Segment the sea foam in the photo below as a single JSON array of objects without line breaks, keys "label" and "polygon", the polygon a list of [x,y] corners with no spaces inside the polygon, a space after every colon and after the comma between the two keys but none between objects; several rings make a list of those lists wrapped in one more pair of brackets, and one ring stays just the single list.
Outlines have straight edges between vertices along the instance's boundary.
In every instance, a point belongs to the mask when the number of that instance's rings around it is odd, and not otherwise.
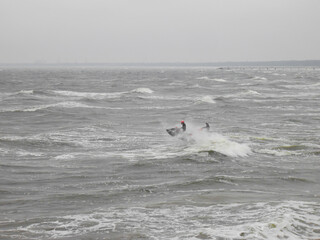
[{"label": "sea foam", "polygon": [[139,93],[145,93],[150,94],[154,92],[154,91],[149,88],[137,88],[133,90],[130,92]]},{"label": "sea foam", "polygon": [[210,78],[206,76],[197,78],[199,80],[207,80],[219,82],[228,82],[224,79],[220,78]]},{"label": "sea foam", "polygon": [[213,104],[216,103],[211,96],[207,95],[196,99],[197,102],[201,102]]},{"label": "sea foam", "polygon": [[69,215],[43,219],[43,221],[29,221],[18,229],[23,233],[38,236],[43,236],[44,234],[49,238],[82,237],[89,233],[100,234],[105,237],[111,239],[113,235],[119,238],[128,239],[133,230],[139,232],[139,236],[148,239],[153,239],[159,237],[163,239],[269,239],[318,239],[319,234],[318,231],[320,225],[319,218],[319,204],[310,202],[306,202],[284,201],[285,202],[260,202],[251,204],[243,203],[221,204],[210,204],[209,206],[177,205],[165,205],[161,208],[147,207],[137,207],[119,208],[111,207],[106,209],[94,211],[90,213]]},{"label": "sea foam", "polygon": [[227,156],[234,157],[243,157],[247,156],[252,153],[251,148],[247,144],[243,143],[239,143],[235,142],[220,134],[213,132],[199,129],[195,127],[189,123],[187,128],[187,132],[183,138],[191,144],[184,150],[190,153],[209,152],[217,152]]}]

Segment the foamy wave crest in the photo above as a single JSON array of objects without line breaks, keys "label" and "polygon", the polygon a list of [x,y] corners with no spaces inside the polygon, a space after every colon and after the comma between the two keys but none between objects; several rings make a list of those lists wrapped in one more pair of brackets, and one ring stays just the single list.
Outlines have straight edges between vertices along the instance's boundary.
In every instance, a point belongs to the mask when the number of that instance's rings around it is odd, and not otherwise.
[{"label": "foamy wave crest", "polygon": [[243,157],[248,156],[252,152],[250,147],[246,144],[242,144],[232,141],[221,135],[216,133],[209,133],[207,134],[199,134],[193,135],[194,139],[196,139],[196,144],[189,148],[189,151],[194,152],[201,152],[206,151],[210,152],[212,151],[220,153],[227,156],[234,157]]},{"label": "foamy wave crest", "polygon": [[258,96],[262,94],[258,92],[253,90],[249,90],[244,92],[238,93],[238,96]]},{"label": "foamy wave crest", "polygon": [[212,97],[207,95],[208,96],[204,96],[200,98],[198,98],[197,97],[196,102],[200,102],[211,103],[212,104],[216,103],[213,99]]},{"label": "foamy wave crest", "polygon": [[193,127],[188,124],[188,132],[185,137],[187,141],[191,143],[189,147],[185,151],[189,153],[210,152],[217,152],[224,155],[232,157],[243,157],[247,156],[252,153],[251,148],[247,144],[239,143],[229,140],[228,138],[217,133],[209,132],[205,131],[201,131]]},{"label": "foamy wave crest", "polygon": [[45,109],[58,107],[63,108],[101,108],[99,107],[91,106],[76,102],[70,101],[65,101],[67,102],[62,102],[54,104],[50,104],[46,105],[32,107],[32,108],[25,109],[22,111],[27,112],[31,112]]},{"label": "foamy wave crest", "polygon": [[259,150],[255,150],[255,152],[264,154],[278,156],[278,157],[285,156],[296,155],[300,155],[303,153],[299,152],[291,151],[276,149],[261,149]]},{"label": "foamy wave crest", "polygon": [[211,79],[211,80],[219,82],[226,82],[226,80],[224,79],[220,79],[214,78],[216,79]]},{"label": "foamy wave crest", "polygon": [[139,93],[145,93],[150,94],[154,92],[154,91],[149,88],[137,88],[133,90],[130,92]]},{"label": "foamy wave crest", "polygon": [[75,155],[73,154],[63,154],[58,156],[57,156],[53,159],[59,160],[63,160],[74,159],[75,157]]},{"label": "foamy wave crest", "polygon": [[22,91],[14,92],[4,92],[0,93],[0,101],[6,98],[11,97],[21,96],[28,95],[26,96],[34,94],[34,90],[20,90]]},{"label": "foamy wave crest", "polygon": [[240,93],[242,94],[240,95],[262,95],[258,92],[253,90],[249,90],[245,92]]},{"label": "foamy wave crest", "polygon": [[240,92],[233,94],[225,95],[221,97],[226,98],[233,98],[246,97],[257,96],[261,96],[261,93],[258,92],[253,90],[248,90],[246,91]]},{"label": "foamy wave crest", "polygon": [[64,101],[66,102],[53,103],[55,104],[40,105],[28,107],[22,108],[24,107],[18,108],[0,109],[0,112],[34,112],[51,108],[88,108],[115,109],[123,109],[121,108],[108,108],[104,107],[92,106],[88,105],[73,101]]},{"label": "foamy wave crest", "polygon": [[[58,217],[31,220],[18,227],[20,234],[27,236],[31,234],[40,238],[60,238],[71,237],[81,239],[89,233],[109,239],[149,239],[245,239],[249,240],[264,239],[318,239],[320,226],[319,213],[320,207],[318,203],[287,201],[285,202],[271,202],[224,204],[211,204],[208,206],[194,206],[190,204],[186,206],[171,205],[167,208],[165,204],[162,208],[148,207],[110,208],[101,211],[101,210],[85,214],[78,214]],[[4,220],[5,224],[14,229],[17,223],[12,223]],[[132,232],[138,233],[138,235],[132,235]],[[177,229],[180,231],[173,231]]]},{"label": "foamy wave crest", "polygon": [[268,79],[266,77],[256,76],[252,78],[255,80],[263,80],[264,81]]},{"label": "foamy wave crest", "polygon": [[196,79],[203,80],[207,80],[219,82],[228,82],[224,79],[220,78],[210,78],[206,76],[202,77],[200,77]]},{"label": "foamy wave crest", "polygon": [[38,152],[30,152],[22,150],[18,150],[20,151],[15,151],[15,153],[19,156],[25,157],[28,156],[39,157],[44,155],[44,153]]},{"label": "foamy wave crest", "polygon": [[18,94],[34,94],[34,90],[22,90],[17,93]]},{"label": "foamy wave crest", "polygon": [[62,102],[55,104],[47,105],[50,107],[54,107],[71,108],[100,108],[102,107],[91,106],[77,102],[71,101],[65,101],[67,102]]},{"label": "foamy wave crest", "polygon": [[54,94],[62,96],[72,97],[85,98],[89,99],[100,100],[108,98],[116,98],[127,92],[123,92],[105,93],[98,93],[84,92],[66,91],[52,91]]},{"label": "foamy wave crest", "polygon": [[34,106],[25,108],[21,107],[21,108],[18,107],[14,108],[10,108],[0,109],[0,112],[28,112],[35,112],[39,110],[45,109],[49,107],[49,105],[43,105],[39,106]]},{"label": "foamy wave crest", "polygon": [[203,80],[209,80],[209,77],[205,76],[201,77],[199,77],[196,79]]}]

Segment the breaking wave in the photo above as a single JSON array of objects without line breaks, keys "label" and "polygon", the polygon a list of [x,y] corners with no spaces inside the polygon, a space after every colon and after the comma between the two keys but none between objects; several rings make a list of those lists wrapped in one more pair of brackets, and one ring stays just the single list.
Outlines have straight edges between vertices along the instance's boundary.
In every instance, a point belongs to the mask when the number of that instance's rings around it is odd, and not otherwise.
[{"label": "breaking wave", "polygon": [[216,152],[230,157],[243,157],[247,156],[252,153],[251,149],[247,144],[243,143],[239,143],[232,141],[226,137],[220,134],[213,132],[200,129],[193,124],[188,122],[187,132],[179,138],[188,144],[184,151],[185,153],[190,154],[205,152],[212,153]]},{"label": "breaking wave", "polygon": [[202,132],[200,133],[193,133],[191,137],[195,143],[189,146],[185,151],[192,153],[205,152],[217,152],[224,155],[232,157],[243,157],[247,156],[252,153],[251,148],[247,144],[239,143],[229,140],[228,138],[216,133],[208,133]]}]

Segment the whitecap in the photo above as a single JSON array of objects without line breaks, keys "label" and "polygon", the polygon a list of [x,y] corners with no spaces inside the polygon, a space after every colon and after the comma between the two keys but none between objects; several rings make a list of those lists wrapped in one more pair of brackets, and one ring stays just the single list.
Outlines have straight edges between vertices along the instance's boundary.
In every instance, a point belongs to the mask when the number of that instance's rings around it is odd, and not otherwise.
[{"label": "whitecap", "polygon": [[265,77],[256,76],[252,78],[255,80],[264,80],[262,81],[269,80]]},{"label": "whitecap", "polygon": [[17,93],[19,94],[28,94],[29,95],[34,94],[34,90],[22,90]]},{"label": "whitecap", "polygon": [[200,131],[199,129],[193,127],[188,124],[188,139],[191,144],[184,150],[188,153],[211,152],[217,152],[227,156],[234,157],[244,157],[250,155],[252,152],[251,148],[247,144],[243,143],[238,143],[230,140],[226,137],[217,133],[204,131]]},{"label": "whitecap", "polygon": [[203,102],[212,104],[216,103],[212,98],[211,96],[207,95],[208,96],[204,96],[196,99],[196,102]]},{"label": "whitecap", "polygon": [[197,78],[199,80],[207,80],[219,82],[227,82],[227,80],[220,78],[210,78],[206,76]]},{"label": "whitecap", "polygon": [[249,90],[247,91],[242,93],[242,95],[262,95],[258,92],[253,90]]},{"label": "whitecap", "polygon": [[51,104],[43,105],[39,105],[27,107],[23,107],[19,108],[20,107],[12,108],[0,109],[0,112],[35,112],[40,110],[44,110],[44,109],[60,107],[61,108],[89,108],[104,109],[108,109],[121,110],[122,108],[102,107],[95,106],[83,104],[78,102],[72,101],[63,101],[65,102],[60,102]]},{"label": "whitecap", "polygon": [[287,74],[283,73],[272,73],[272,75],[277,76],[287,76]]},{"label": "whitecap", "polygon": [[62,102],[55,104],[48,105],[48,107],[55,107],[72,108],[101,108],[99,107],[91,106],[77,102],[71,101],[65,101],[67,102]]},{"label": "whitecap", "polygon": [[43,109],[47,108],[47,105],[43,105],[45,106],[35,106],[27,108],[22,108],[24,107],[20,108],[17,107],[13,108],[8,108],[0,109],[0,112],[4,113],[7,112],[33,112]]},{"label": "whitecap", "polygon": [[57,95],[69,97],[86,98],[90,99],[99,100],[107,98],[116,98],[128,92],[123,92],[105,93],[86,92],[64,91],[52,91],[53,93]]},{"label": "whitecap", "polygon": [[203,80],[209,80],[209,77],[205,76],[201,77],[199,77],[196,79]]},{"label": "whitecap", "polygon": [[258,153],[269,155],[273,155],[278,157],[285,156],[296,155],[300,155],[302,154],[297,152],[284,150],[267,149],[256,149],[255,152]]},{"label": "whitecap", "polygon": [[[92,212],[80,214],[76,214],[46,218],[41,221],[38,219],[32,219],[17,228],[20,232],[26,234],[31,234],[48,238],[67,238],[65,237],[81,238],[89,233],[97,234],[98,231],[104,234],[100,236],[112,239],[113,234],[118,234],[119,238],[126,239],[129,233],[134,229],[142,229],[139,236],[144,236],[149,239],[157,238],[162,239],[318,239],[319,234],[316,230],[320,223],[319,218],[319,211],[320,207],[318,203],[297,201],[285,201],[283,202],[264,202],[250,203],[212,204],[212,202],[206,206],[196,206],[193,204],[183,205],[173,204],[165,204],[161,207],[157,207],[157,203],[152,204],[148,207],[143,206],[122,208],[112,207],[104,209],[97,209]],[[179,229],[179,231],[173,231],[173,229]],[[211,198],[207,194],[206,198]],[[11,230],[15,227],[11,225]],[[7,220],[2,223],[8,223]],[[182,195],[181,198],[186,197]]]},{"label": "whitecap", "polygon": [[75,155],[71,154],[63,154],[58,156],[57,156],[53,159],[59,160],[63,160],[74,159],[75,157]]},{"label": "whitecap", "polygon": [[261,96],[261,93],[258,92],[253,90],[246,90],[248,91],[239,92],[234,94],[230,94],[222,96],[222,97],[227,98],[235,98],[249,96]]},{"label": "whitecap", "polygon": [[30,152],[22,150],[18,150],[20,151],[16,151],[16,153],[17,155],[25,157],[25,156],[29,156],[40,157],[44,155],[44,153],[38,152]]},{"label": "whitecap", "polygon": [[40,110],[51,108],[59,107],[64,108],[101,108],[99,107],[91,106],[76,102],[72,101],[64,101],[66,102],[61,102],[53,104],[43,105],[35,106],[28,108],[20,110],[18,111],[27,112],[34,112]]},{"label": "whitecap", "polygon": [[1,101],[4,98],[9,97],[13,97],[11,96],[15,97],[17,95],[30,95],[34,94],[34,90],[21,90],[17,92],[4,92],[0,93],[0,98],[2,98]]},{"label": "whitecap", "polygon": [[139,93],[145,93],[150,94],[154,92],[154,91],[149,88],[137,88],[133,90],[130,92]]},{"label": "whitecap", "polygon": [[211,80],[219,82],[227,82],[225,79],[217,78],[213,79],[211,79]]}]

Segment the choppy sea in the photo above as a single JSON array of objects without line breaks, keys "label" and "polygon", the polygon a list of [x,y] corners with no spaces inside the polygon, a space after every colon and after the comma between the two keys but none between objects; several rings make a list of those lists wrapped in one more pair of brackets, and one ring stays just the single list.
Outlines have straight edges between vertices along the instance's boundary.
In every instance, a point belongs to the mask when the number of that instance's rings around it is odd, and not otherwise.
[{"label": "choppy sea", "polygon": [[[146,239],[150,240],[185,239],[213,239],[217,240],[234,239],[320,239],[320,68],[124,68],[64,67],[60,68],[1,68],[0,76],[0,239],[10,240],[23,239]],[[179,127],[181,119],[186,122],[189,139],[169,136],[166,128]],[[207,121],[211,127],[209,132],[199,130]]]}]

